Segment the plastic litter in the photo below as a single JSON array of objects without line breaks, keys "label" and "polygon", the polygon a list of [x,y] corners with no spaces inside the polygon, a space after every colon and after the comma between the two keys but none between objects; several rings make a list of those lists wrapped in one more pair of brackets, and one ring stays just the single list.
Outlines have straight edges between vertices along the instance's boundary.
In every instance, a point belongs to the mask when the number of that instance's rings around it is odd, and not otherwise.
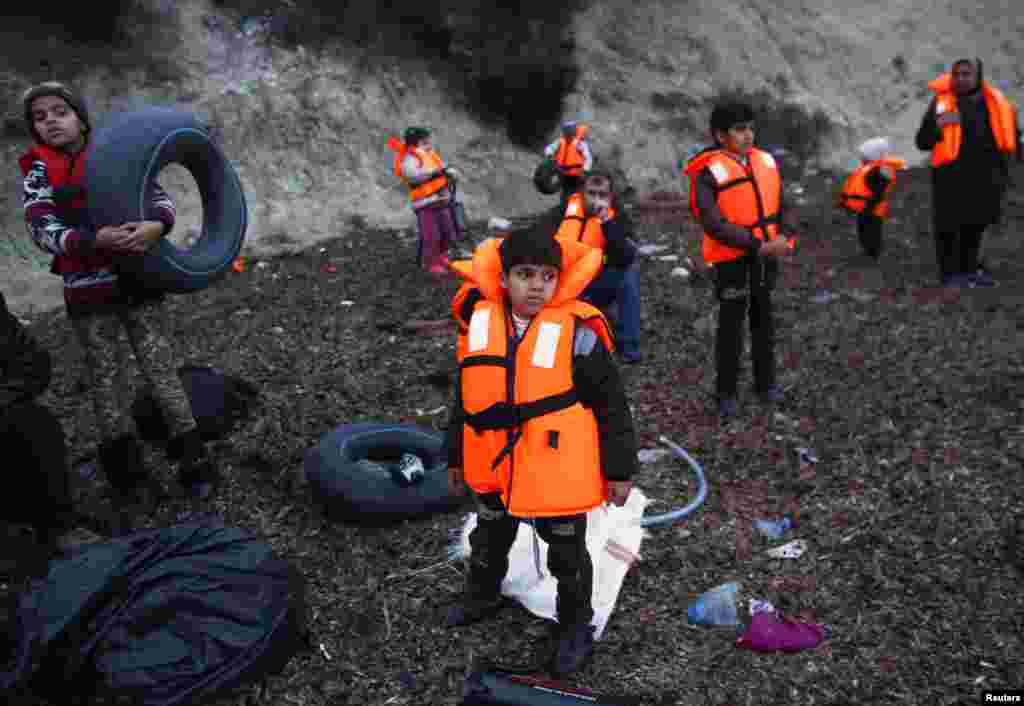
[{"label": "plastic litter", "polygon": [[597,704],[608,706],[631,706],[641,703],[636,697],[601,694],[582,689],[567,686],[559,682],[495,668],[478,668],[467,677],[464,687],[462,706],[579,706]]},{"label": "plastic litter", "polygon": [[[640,490],[634,487],[623,507],[605,505],[588,512],[586,543],[594,565],[592,602],[594,614],[595,640],[600,640],[607,622],[613,610],[626,575],[632,564],[640,560],[639,551],[645,532],[639,523],[648,500]],[[535,537],[532,526],[522,521],[509,555],[509,567],[501,587],[502,593],[518,602],[536,616],[556,620],[557,581],[545,571],[539,579],[535,566],[535,540],[539,549],[539,565],[547,567],[547,543]],[[449,559],[460,559],[470,556],[469,534],[477,524],[477,513],[471,513],[449,548]]]},{"label": "plastic litter", "polygon": [[818,304],[828,304],[840,297],[836,294],[827,290],[822,290],[811,299],[812,302]]},{"label": "plastic litter", "polygon": [[337,272],[337,268],[334,264],[330,263],[325,263],[320,266],[320,272],[325,273],[332,273],[332,274]]},{"label": "plastic litter", "polygon": [[403,453],[395,467],[395,471],[401,481],[409,485],[422,481],[425,475],[425,468],[422,460],[419,456],[409,453]]},{"label": "plastic litter", "polygon": [[244,272],[247,267],[247,262],[245,257],[237,257],[232,261],[231,268],[233,272],[239,273]]},{"label": "plastic litter", "polygon": [[803,540],[795,540],[767,551],[766,553],[769,557],[783,559],[796,559],[803,555],[807,549],[807,543]]},{"label": "plastic litter", "polygon": [[681,267],[675,267],[670,273],[671,276],[684,278],[688,278],[691,273],[687,268]]},{"label": "plastic litter", "polygon": [[501,232],[506,232],[512,229],[512,223],[506,219],[498,217],[491,217],[488,221],[487,226],[489,230]]},{"label": "plastic litter", "polygon": [[801,463],[816,464],[819,460],[812,449],[805,447],[799,447],[795,449]]},{"label": "plastic litter", "polygon": [[655,463],[671,453],[669,449],[650,448],[652,449],[642,449],[637,453],[637,457],[640,464],[647,465]]},{"label": "plastic litter", "polygon": [[637,246],[637,252],[642,255],[647,256],[653,255],[666,250],[670,246],[650,243]]},{"label": "plastic litter", "polygon": [[730,582],[713,588],[697,597],[687,610],[687,616],[689,624],[710,626],[727,625],[739,625],[737,610],[737,594],[740,585],[736,582]]},{"label": "plastic litter", "polygon": [[770,539],[778,539],[783,535],[785,531],[796,526],[796,524],[791,517],[786,516],[777,520],[755,519],[752,523],[753,528],[757,530]]},{"label": "plastic litter", "polygon": [[751,624],[736,642],[736,646],[761,652],[771,652],[775,651],[794,652],[813,648],[823,641],[831,638],[832,631],[830,626],[803,622],[786,617],[781,612],[771,609],[752,613]]},{"label": "plastic litter", "polygon": [[666,256],[661,256],[657,258],[660,261],[667,262],[671,262],[678,261],[679,259],[678,255],[664,255]]}]

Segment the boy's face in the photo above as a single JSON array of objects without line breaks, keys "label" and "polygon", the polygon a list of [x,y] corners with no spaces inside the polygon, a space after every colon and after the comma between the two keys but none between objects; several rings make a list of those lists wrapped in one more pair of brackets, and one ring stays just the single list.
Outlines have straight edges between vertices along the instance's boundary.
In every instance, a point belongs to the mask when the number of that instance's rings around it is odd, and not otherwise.
[{"label": "boy's face", "polygon": [[510,307],[515,314],[525,318],[531,318],[537,315],[552,299],[558,284],[559,270],[551,265],[532,265],[524,264],[512,267],[510,271],[502,274],[502,286],[506,288]]},{"label": "boy's face", "polygon": [[952,69],[952,81],[955,92],[960,95],[968,94],[977,87],[977,71],[974,65],[969,62],[959,62]]},{"label": "boy's face", "polygon": [[33,100],[31,110],[33,125],[36,131],[48,146],[59,149],[78,145],[82,139],[84,127],[76,114],[62,97],[55,96],[41,96]]},{"label": "boy's face", "polygon": [[603,216],[607,211],[611,204],[612,191],[610,182],[606,179],[598,177],[585,179],[583,194],[584,210],[589,215]]},{"label": "boy's face", "polygon": [[738,155],[745,156],[749,154],[753,146],[755,133],[753,122],[736,123],[726,131],[716,130],[714,134],[724,149]]}]

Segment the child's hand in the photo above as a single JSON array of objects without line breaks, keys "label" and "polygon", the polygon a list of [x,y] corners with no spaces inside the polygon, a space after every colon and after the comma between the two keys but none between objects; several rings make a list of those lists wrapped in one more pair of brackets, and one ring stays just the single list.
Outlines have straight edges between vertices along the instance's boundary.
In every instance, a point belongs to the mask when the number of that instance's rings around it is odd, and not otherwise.
[{"label": "child's hand", "polygon": [[608,481],[609,493],[609,502],[618,507],[622,507],[625,503],[631,491],[632,485],[632,481]]},{"label": "child's hand", "polygon": [[165,225],[159,221],[144,221],[142,222],[130,222],[123,224],[122,228],[129,233],[128,245],[130,252],[137,254],[145,253],[162,239]]},{"label": "child's hand", "polygon": [[463,475],[463,469],[458,467],[448,467],[448,483],[450,493],[454,496],[462,496],[466,494],[466,486]]},{"label": "child's hand", "polygon": [[117,252],[128,252],[131,235],[130,231],[121,226],[105,226],[98,230],[96,236],[96,247],[105,250]]}]

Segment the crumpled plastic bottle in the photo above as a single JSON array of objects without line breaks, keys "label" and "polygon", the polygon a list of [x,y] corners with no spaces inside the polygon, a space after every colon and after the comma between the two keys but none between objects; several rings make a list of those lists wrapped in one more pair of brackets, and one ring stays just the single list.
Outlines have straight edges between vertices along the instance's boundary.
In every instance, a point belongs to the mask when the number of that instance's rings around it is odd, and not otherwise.
[{"label": "crumpled plastic bottle", "polygon": [[394,474],[399,482],[404,485],[411,485],[420,481],[424,478],[425,472],[423,461],[419,456],[409,453],[403,453],[398,463],[394,468]]},{"label": "crumpled plastic bottle", "polygon": [[697,597],[695,601],[690,605],[687,612],[688,623],[698,625],[739,625],[737,609],[737,595],[739,587],[738,582],[730,582],[711,589]]},{"label": "crumpled plastic bottle", "polygon": [[752,523],[753,528],[757,530],[772,540],[781,538],[785,531],[796,526],[796,524],[790,516],[784,516],[783,518],[776,520],[755,519]]}]

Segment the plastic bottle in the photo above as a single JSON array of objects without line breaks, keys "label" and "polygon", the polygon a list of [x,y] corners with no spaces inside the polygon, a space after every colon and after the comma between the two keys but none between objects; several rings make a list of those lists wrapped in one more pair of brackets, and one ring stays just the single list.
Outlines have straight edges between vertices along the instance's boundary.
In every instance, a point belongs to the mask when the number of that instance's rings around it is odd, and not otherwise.
[{"label": "plastic bottle", "polygon": [[405,485],[411,485],[422,480],[424,476],[425,470],[422,460],[419,456],[409,453],[403,453],[395,469],[396,475],[396,480]]},{"label": "plastic bottle", "polygon": [[737,610],[737,595],[739,586],[737,582],[730,582],[714,588],[700,595],[689,607],[687,613],[689,623],[699,625],[740,625]]},{"label": "plastic bottle", "polygon": [[796,526],[794,522],[789,516],[784,516],[783,518],[776,520],[755,519],[752,523],[753,528],[757,530],[772,540],[781,538],[785,531]]}]

